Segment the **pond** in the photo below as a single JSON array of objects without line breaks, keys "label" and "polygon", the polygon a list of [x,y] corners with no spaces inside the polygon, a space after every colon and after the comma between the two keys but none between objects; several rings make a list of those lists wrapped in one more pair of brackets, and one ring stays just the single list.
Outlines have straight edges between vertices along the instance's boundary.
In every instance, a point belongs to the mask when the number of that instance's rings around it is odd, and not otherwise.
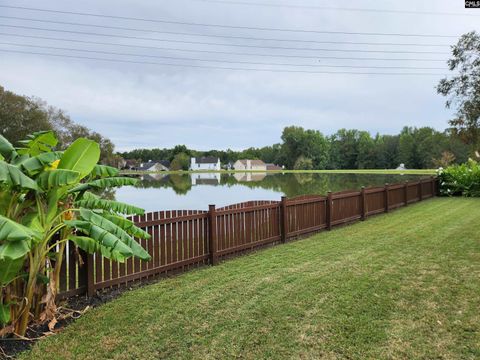
[{"label": "pond", "polygon": [[143,208],[147,211],[174,210],[207,210],[209,204],[214,204],[218,207],[251,200],[280,200],[281,196],[293,197],[306,194],[325,194],[329,191],[338,191],[359,189],[363,186],[381,186],[387,183],[395,183],[418,180],[419,175],[388,175],[366,174],[330,174],[308,173],[236,173],[232,174],[222,173],[164,174],[159,173],[141,176],[140,181],[135,187],[124,187],[117,189],[114,194],[116,200],[129,203]]}]

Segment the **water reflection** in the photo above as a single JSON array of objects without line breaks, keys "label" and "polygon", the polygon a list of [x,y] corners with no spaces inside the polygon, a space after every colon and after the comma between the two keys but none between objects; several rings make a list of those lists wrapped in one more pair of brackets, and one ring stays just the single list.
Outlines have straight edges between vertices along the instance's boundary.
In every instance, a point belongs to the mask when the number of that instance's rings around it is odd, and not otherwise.
[{"label": "water reflection", "polygon": [[329,191],[341,191],[351,189],[359,189],[363,186],[378,186],[388,183],[396,183],[419,178],[413,175],[343,174],[293,173],[282,174],[278,173],[273,174],[261,173],[236,173],[232,174],[218,173],[197,173],[193,174],[175,174],[171,175],[159,174],[151,174],[142,176],[140,182],[134,187],[124,187],[116,190],[116,199],[142,207],[149,211],[172,209],[206,209],[210,203],[220,206],[251,200],[279,200],[282,195],[290,197],[306,194],[325,194]]}]

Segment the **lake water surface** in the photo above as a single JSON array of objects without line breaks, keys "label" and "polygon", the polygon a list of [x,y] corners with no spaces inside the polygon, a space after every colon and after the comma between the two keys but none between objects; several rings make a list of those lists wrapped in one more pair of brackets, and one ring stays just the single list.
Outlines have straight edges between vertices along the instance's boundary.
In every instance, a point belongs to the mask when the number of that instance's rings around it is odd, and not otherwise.
[{"label": "lake water surface", "polygon": [[276,173],[272,174],[260,173],[237,173],[233,174],[217,173],[196,173],[178,175],[154,174],[142,176],[140,182],[134,187],[124,187],[116,189],[115,196],[116,200],[129,203],[143,208],[147,211],[174,210],[207,210],[209,204],[214,204],[218,207],[251,200],[279,200],[284,195],[290,197],[306,194],[325,194],[329,191],[338,191],[359,189],[363,186],[368,187],[419,179],[418,175],[338,174],[298,173]]}]

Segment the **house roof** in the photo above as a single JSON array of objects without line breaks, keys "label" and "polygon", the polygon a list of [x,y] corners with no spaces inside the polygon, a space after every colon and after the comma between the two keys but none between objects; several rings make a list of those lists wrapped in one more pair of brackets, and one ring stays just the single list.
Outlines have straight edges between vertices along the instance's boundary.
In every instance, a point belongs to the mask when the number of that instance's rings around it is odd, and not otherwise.
[{"label": "house roof", "polygon": [[166,160],[162,160],[160,161],[150,161],[146,163],[143,163],[143,165],[139,167],[139,170],[147,170],[153,167],[158,164],[160,164],[168,168],[170,166],[170,162]]},{"label": "house roof", "polygon": [[219,159],[218,157],[196,157],[195,159],[195,163],[198,164],[214,164],[218,163]]},{"label": "house roof", "polygon": [[268,170],[282,170],[282,167],[279,166],[274,164],[266,164],[267,171]]},{"label": "house roof", "polygon": [[[265,166],[265,163],[261,160],[249,160],[251,161],[251,165],[254,166]],[[248,160],[246,159],[240,159],[242,160],[237,160],[240,161],[242,164],[246,165]]]}]

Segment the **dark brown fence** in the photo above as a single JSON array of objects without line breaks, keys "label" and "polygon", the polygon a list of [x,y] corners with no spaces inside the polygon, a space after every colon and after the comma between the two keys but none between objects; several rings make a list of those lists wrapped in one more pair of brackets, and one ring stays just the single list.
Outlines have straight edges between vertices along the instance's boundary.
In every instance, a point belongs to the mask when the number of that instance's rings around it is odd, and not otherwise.
[{"label": "dark brown fence", "polygon": [[349,191],[330,193],[326,196],[314,195],[307,195],[289,199],[282,197],[281,201],[252,201],[218,208],[211,204],[208,211],[161,211],[134,217],[135,223],[151,235],[151,240],[140,240],[141,245],[151,254],[151,260],[147,262],[136,259],[129,259],[124,263],[114,262],[97,254],[91,255],[79,253],[71,243],[67,244],[60,284],[60,298],[86,293],[91,296],[98,290],[117,286],[137,280],[143,280],[166,274],[186,271],[194,267],[210,264],[214,265],[220,260],[240,255],[257,248],[278,244],[294,238],[358,220],[432,197],[436,194],[436,178],[429,178],[414,182],[371,188],[364,188],[360,191]]}]

